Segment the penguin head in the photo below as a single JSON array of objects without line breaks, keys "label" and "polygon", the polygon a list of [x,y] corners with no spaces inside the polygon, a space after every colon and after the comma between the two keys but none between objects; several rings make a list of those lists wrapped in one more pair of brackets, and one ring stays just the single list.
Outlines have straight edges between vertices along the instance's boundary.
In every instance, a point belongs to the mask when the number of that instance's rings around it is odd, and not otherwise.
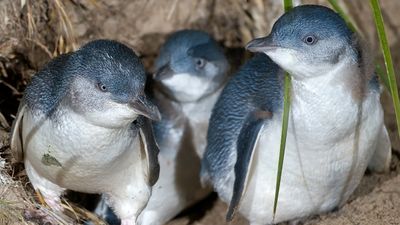
[{"label": "penguin head", "polygon": [[357,64],[357,50],[354,44],[354,38],[353,33],[348,27],[343,19],[331,9],[322,6],[310,5],[302,5],[294,8],[279,18],[273,26],[271,33],[266,37],[254,39],[245,46],[249,50],[255,52],[263,52],[269,56],[274,61],[293,76],[299,78],[310,77],[325,74],[337,64],[343,60],[352,60]]},{"label": "penguin head", "polygon": [[155,64],[156,73],[154,74],[154,78],[171,97],[181,102],[188,102],[195,101],[213,92],[221,86],[225,79],[226,73],[228,69],[228,63],[222,50],[213,38],[205,32],[193,30],[182,30],[171,35],[162,47]]},{"label": "penguin head", "polygon": [[160,120],[160,114],[156,106],[151,103],[147,98],[144,92],[146,77],[144,68],[140,60],[132,50],[123,44],[114,41],[106,40],[97,40],[84,45],[81,49],[72,54],[66,64],[66,70],[67,76],[71,77],[67,97],[63,103],[77,112],[96,125],[112,127],[131,123],[138,115],[142,115],[154,120]]}]

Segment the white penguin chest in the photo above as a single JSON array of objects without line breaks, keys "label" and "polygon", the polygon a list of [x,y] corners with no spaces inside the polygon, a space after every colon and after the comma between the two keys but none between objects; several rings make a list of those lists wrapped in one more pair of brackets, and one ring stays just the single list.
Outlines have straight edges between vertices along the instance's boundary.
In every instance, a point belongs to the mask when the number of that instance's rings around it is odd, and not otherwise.
[{"label": "white penguin chest", "polygon": [[[358,184],[376,147],[376,139],[383,123],[378,94],[370,94],[364,101],[358,113],[359,106],[352,101],[345,91],[327,87],[326,92],[317,99],[313,95],[299,96],[294,96],[292,101],[283,171],[277,213],[274,222],[289,220],[330,210],[347,200]],[[253,167],[251,169],[248,187],[241,206],[241,211],[256,224],[261,221],[268,223],[273,223],[272,210],[274,196],[280,144],[281,114],[278,114],[264,126],[255,151]],[[328,91],[337,90],[334,94]]]},{"label": "white penguin chest", "polygon": [[[168,129],[166,137],[160,143],[160,150],[159,159],[161,171],[159,179],[153,188],[152,196],[146,207],[139,218],[140,224],[161,224],[165,223],[186,207],[205,197],[205,196],[212,191],[208,188],[203,188],[200,183],[200,168],[201,158],[205,150],[206,144],[206,137],[211,111],[219,95],[220,91],[207,97],[198,102],[182,103],[182,110],[178,120],[172,121]],[[168,201],[168,206],[164,205]]]},{"label": "white penguin chest", "polygon": [[214,93],[198,102],[190,103],[183,104],[182,108],[183,112],[189,123],[192,134],[193,139],[193,143],[196,149],[197,154],[200,158],[203,156],[206,146],[206,140],[209,121],[211,114],[213,108],[220,94],[221,89]]},{"label": "white penguin chest", "polygon": [[[62,116],[55,121],[48,119],[39,121],[38,118],[29,113],[24,118],[23,135],[27,141],[24,143],[26,158],[40,175],[55,183],[68,189],[76,190],[86,192],[103,192],[101,188],[106,189],[110,188],[106,187],[115,182],[129,182],[128,178],[134,175],[139,175],[138,179],[141,179],[142,168],[140,156],[140,146],[139,135],[134,136],[130,130],[129,126],[122,129],[109,129],[88,124],[82,117],[73,113],[68,113],[68,116]],[[131,176],[126,172],[130,170]]]}]

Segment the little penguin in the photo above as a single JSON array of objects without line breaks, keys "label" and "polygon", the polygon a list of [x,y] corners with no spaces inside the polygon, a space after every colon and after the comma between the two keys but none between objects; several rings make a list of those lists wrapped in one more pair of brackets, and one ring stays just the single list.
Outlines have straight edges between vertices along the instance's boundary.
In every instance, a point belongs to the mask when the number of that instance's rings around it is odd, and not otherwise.
[{"label": "little penguin", "polygon": [[132,49],[118,42],[109,40],[96,40],[86,44],[77,51],[56,57],[34,76],[26,89],[14,122],[11,134],[11,149],[16,160],[24,162],[27,175],[34,188],[43,195],[45,202],[52,208],[58,211],[62,210],[60,197],[66,189],[87,193],[102,193],[124,225],[136,224],[137,217],[146,205],[150,197],[152,188],[159,176],[158,149],[153,133],[151,120],[159,120],[161,116],[158,109],[148,98],[144,92],[146,77],[143,65]]},{"label": "little penguin", "polygon": [[224,54],[223,50],[213,38],[206,32],[195,30],[182,30],[171,35],[161,49],[155,65],[156,71],[154,76],[155,84],[153,91],[155,102],[161,112],[162,117],[161,121],[153,123],[157,141],[160,147],[159,161],[161,169],[160,178],[154,187],[153,193],[148,204],[139,218],[142,225],[163,225],[184,209],[200,200],[211,192],[211,188],[202,188],[200,181],[201,158],[206,148],[206,139],[208,124],[212,109],[228,78],[229,63]]},{"label": "little penguin", "polygon": [[[206,144],[206,135],[211,111],[228,77],[227,73],[229,64],[222,49],[214,39],[206,32],[195,30],[182,30],[172,34],[161,48],[155,63],[154,81],[151,90],[156,104],[160,109],[162,120],[153,123],[155,131],[156,140],[160,148],[159,160],[160,164],[160,178],[155,185],[149,202],[139,217],[138,221],[140,225],[163,225],[184,209],[192,205],[203,198],[211,192],[211,188],[202,188],[200,181],[201,158],[205,150]],[[101,201],[95,212],[108,221],[113,221],[113,216]]]},{"label": "little penguin", "polygon": [[[253,52],[260,52],[246,63],[225,87],[213,110],[208,131],[207,146],[202,163],[202,182],[211,184],[222,200],[228,204],[227,221],[231,220],[237,210],[253,225],[273,224],[285,221],[295,222],[312,215],[327,212],[343,205],[358,185],[367,167],[378,172],[388,170],[391,158],[391,145],[383,120],[383,112],[380,100],[380,88],[378,80],[368,59],[368,52],[365,47],[340,16],[329,8],[313,5],[302,5],[294,8],[280,17],[273,26],[272,31],[268,36],[251,41],[246,48]],[[274,216],[273,211],[282,125],[283,99],[283,84],[284,70],[289,72],[292,80],[289,119],[286,148],[277,210]]]}]

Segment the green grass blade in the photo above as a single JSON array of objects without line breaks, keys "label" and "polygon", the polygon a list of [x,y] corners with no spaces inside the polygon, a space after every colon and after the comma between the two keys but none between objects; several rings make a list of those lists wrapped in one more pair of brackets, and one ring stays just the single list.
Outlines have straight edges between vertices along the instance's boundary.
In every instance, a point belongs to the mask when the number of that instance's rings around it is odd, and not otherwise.
[{"label": "green grass blade", "polygon": [[[291,80],[290,75],[286,72],[285,71],[284,78],[284,102],[283,113],[282,124],[281,139],[279,157],[277,175],[275,192],[274,201],[273,213],[273,217],[275,217],[276,212],[278,204],[278,199],[279,195],[281,178],[282,174],[284,157],[286,144],[287,131],[288,125],[288,121],[290,105],[290,94]],[[293,8],[293,4],[292,0],[283,0],[284,7],[285,13]]]},{"label": "green grass blade", "polygon": [[328,0],[328,1],[336,12],[344,19],[347,25],[353,32],[357,32],[357,30],[353,23],[351,22],[350,17],[346,14],[342,8],[338,3],[337,0]]},{"label": "green grass blade", "polygon": [[379,0],[370,0],[370,5],[374,15],[375,24],[377,29],[378,35],[380,41],[381,49],[383,53],[386,69],[388,81],[393,102],[396,116],[397,128],[400,137],[400,105],[398,91],[394,69],[390,51],[385,31],[384,24],[379,3]]},{"label": "green grass blade", "polygon": [[292,0],[283,0],[284,7],[284,11],[286,12],[292,9],[293,8],[293,4]]},{"label": "green grass blade", "polygon": [[377,74],[379,78],[382,82],[387,90],[390,90],[390,87],[388,77],[385,72],[386,71],[383,71],[382,67],[377,62],[375,68],[376,74]]},{"label": "green grass blade", "polygon": [[276,183],[275,194],[273,212],[274,217],[275,217],[277,206],[279,194],[281,177],[282,175],[284,157],[286,142],[288,124],[288,120],[290,108],[290,95],[291,79],[290,75],[286,72],[284,75],[284,102],[283,115],[282,130],[281,134],[280,151],[278,165],[277,178]]}]

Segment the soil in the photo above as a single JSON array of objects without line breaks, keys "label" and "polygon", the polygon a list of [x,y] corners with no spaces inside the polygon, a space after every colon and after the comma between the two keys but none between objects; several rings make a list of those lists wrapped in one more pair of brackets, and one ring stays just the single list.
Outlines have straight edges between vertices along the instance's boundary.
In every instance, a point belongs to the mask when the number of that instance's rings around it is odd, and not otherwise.
[{"label": "soil", "polygon": [[[0,66],[0,201],[0,224],[20,224],[27,219],[26,211],[39,206],[33,201],[32,192],[22,166],[11,164],[7,139],[9,130],[21,96],[32,75],[54,56],[73,50],[90,40],[102,38],[118,40],[133,48],[140,56],[147,70],[151,74],[153,61],[162,43],[171,32],[181,29],[190,28],[205,30],[212,34],[225,48],[234,70],[250,56],[242,49],[246,43],[255,37],[266,35],[277,17],[282,14],[281,0],[261,0],[247,1],[225,0],[208,0],[190,1],[168,0],[163,1],[153,0],[71,0],[67,1],[53,0],[22,1],[0,0]],[[339,225],[355,224],[372,225],[400,224],[400,143],[397,131],[394,112],[389,93],[384,89],[382,100],[385,112],[385,122],[391,137],[393,152],[393,158],[390,172],[385,174],[372,174],[367,172],[356,191],[346,205],[334,212],[310,218],[300,223],[310,225]],[[227,206],[214,194],[182,213],[167,225],[224,225]],[[338,2],[345,9],[375,54],[377,61],[384,68],[379,50],[379,43],[375,32],[373,18],[366,0],[342,1]],[[400,71],[400,15],[400,1],[394,0],[380,1],[395,65],[396,71]],[[238,214],[230,225],[247,225],[247,221]],[[327,0],[296,0],[295,3],[314,3],[328,5]],[[7,208],[3,202],[19,202]],[[27,224],[37,224],[38,220],[32,220]]]}]

